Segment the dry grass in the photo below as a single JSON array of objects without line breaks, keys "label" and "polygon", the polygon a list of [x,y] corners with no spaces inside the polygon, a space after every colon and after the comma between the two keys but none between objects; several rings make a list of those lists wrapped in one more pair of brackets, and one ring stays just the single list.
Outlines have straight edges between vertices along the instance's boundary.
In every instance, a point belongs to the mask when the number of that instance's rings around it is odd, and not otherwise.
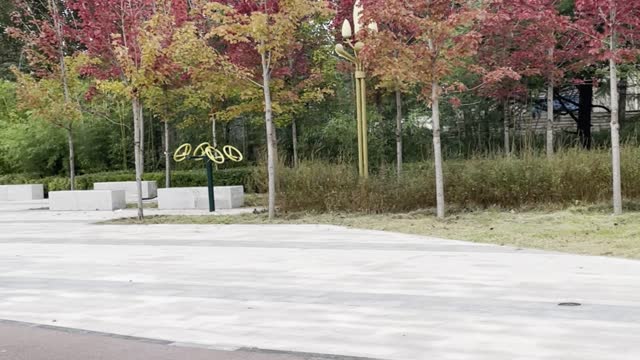
[{"label": "dry grass", "polygon": [[[471,209],[497,207],[509,209],[516,209],[553,204],[565,207],[573,205],[577,201],[584,203],[595,203],[611,201],[611,161],[609,151],[605,150],[586,151],[575,149],[559,151],[551,160],[544,155],[534,153],[516,157],[486,157],[461,160],[450,159],[444,162],[445,195],[447,203],[453,206]],[[390,167],[379,168],[365,181],[359,178],[353,166],[347,163],[332,164],[319,161],[303,161],[296,169],[283,167],[279,171],[278,204],[284,211],[329,213],[334,212],[365,213],[391,213],[406,212],[435,207],[435,183],[433,165],[429,162],[406,164],[402,177],[398,178]],[[628,146],[621,151],[623,198],[640,202],[640,147]]]},{"label": "dry grass", "polygon": [[[271,223],[302,224],[332,224],[367,229],[390,231],[470,241],[593,255],[602,255],[640,259],[640,211],[628,211],[624,215],[615,217],[610,214],[608,207],[602,206],[577,206],[562,210],[535,210],[524,212],[505,211],[494,209],[480,211],[462,212],[451,215],[444,221],[437,220],[430,211],[421,211],[403,214],[389,214],[369,215],[332,213],[328,214],[314,214],[296,213],[283,216]],[[249,214],[237,216],[162,216],[150,217],[145,220],[146,224],[170,223],[189,224],[264,224],[269,222],[264,214]],[[136,223],[136,220],[124,219],[114,223]]]}]

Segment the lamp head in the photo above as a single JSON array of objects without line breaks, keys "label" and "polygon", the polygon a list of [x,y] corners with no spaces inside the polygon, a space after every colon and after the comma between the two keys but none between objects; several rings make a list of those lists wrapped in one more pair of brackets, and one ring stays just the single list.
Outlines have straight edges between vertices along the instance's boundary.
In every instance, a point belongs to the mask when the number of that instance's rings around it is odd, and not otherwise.
[{"label": "lamp head", "polygon": [[352,31],[351,26],[348,20],[346,19],[345,19],[342,25],[341,33],[343,38],[346,39],[347,39],[351,38],[352,34]]}]

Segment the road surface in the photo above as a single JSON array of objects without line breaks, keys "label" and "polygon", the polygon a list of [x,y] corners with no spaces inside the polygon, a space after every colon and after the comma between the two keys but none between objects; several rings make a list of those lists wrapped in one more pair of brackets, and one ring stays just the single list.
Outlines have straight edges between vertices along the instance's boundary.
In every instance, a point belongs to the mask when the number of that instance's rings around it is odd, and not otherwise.
[{"label": "road surface", "polygon": [[[27,210],[43,204],[0,204],[0,319],[48,325],[166,341],[171,344],[195,344],[212,349],[232,351],[250,348],[394,360],[525,359],[600,360],[640,359],[640,261],[563,254],[331,226],[247,225],[212,226],[202,225],[95,225],[90,222],[123,215],[119,213],[57,213],[44,210]],[[564,302],[578,302],[581,306],[557,306]]]}]

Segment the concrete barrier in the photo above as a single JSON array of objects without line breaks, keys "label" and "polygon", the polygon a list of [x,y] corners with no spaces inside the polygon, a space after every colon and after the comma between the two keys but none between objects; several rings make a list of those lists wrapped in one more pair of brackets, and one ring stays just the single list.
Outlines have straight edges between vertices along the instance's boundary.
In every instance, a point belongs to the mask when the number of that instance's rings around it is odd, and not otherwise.
[{"label": "concrete barrier", "polygon": [[[122,182],[100,182],[94,183],[94,190],[125,190],[125,197],[127,202],[135,202],[137,199],[137,185],[135,181],[126,181]],[[148,199],[157,197],[157,185],[156,181],[142,181],[142,199]]]},{"label": "concrete barrier", "polygon": [[0,201],[15,201],[38,200],[44,198],[44,188],[42,184],[22,184],[18,185],[0,185]]},{"label": "concrete barrier", "polygon": [[125,190],[80,190],[78,191],[59,191],[49,192],[49,209],[56,211],[112,211],[118,209],[123,209],[126,207],[125,194]]},{"label": "concrete barrier", "polygon": [[[164,188],[158,189],[158,209],[209,209],[208,196],[208,187],[182,187],[180,188]],[[216,186],[214,189],[214,197],[216,210],[239,208],[244,205],[244,190],[243,186]]]}]

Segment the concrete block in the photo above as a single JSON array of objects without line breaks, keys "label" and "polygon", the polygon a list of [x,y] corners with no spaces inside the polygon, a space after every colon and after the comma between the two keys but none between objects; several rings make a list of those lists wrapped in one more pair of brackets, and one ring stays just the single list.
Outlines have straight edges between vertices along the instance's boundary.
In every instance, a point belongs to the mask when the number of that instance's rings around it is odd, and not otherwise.
[{"label": "concrete block", "polygon": [[79,191],[59,191],[49,192],[49,209],[56,211],[112,211],[118,209],[123,209],[126,207],[125,194],[125,190],[81,190]]},{"label": "concrete block", "polygon": [[0,185],[0,201],[17,201],[38,200],[44,198],[44,189],[42,184],[22,184],[18,185]]},{"label": "concrete block", "polygon": [[[137,185],[135,181],[126,181],[122,182],[100,182],[94,183],[94,190],[125,190],[125,195],[126,201],[131,202],[135,202],[137,199]],[[142,181],[142,199],[148,199],[157,197],[157,185],[156,181]]]},{"label": "concrete block", "polygon": [[[158,189],[158,209],[208,209],[208,187],[182,187],[178,188]],[[244,190],[243,186],[216,186],[214,189],[215,208],[221,210],[226,209],[241,208],[244,204]]]}]

